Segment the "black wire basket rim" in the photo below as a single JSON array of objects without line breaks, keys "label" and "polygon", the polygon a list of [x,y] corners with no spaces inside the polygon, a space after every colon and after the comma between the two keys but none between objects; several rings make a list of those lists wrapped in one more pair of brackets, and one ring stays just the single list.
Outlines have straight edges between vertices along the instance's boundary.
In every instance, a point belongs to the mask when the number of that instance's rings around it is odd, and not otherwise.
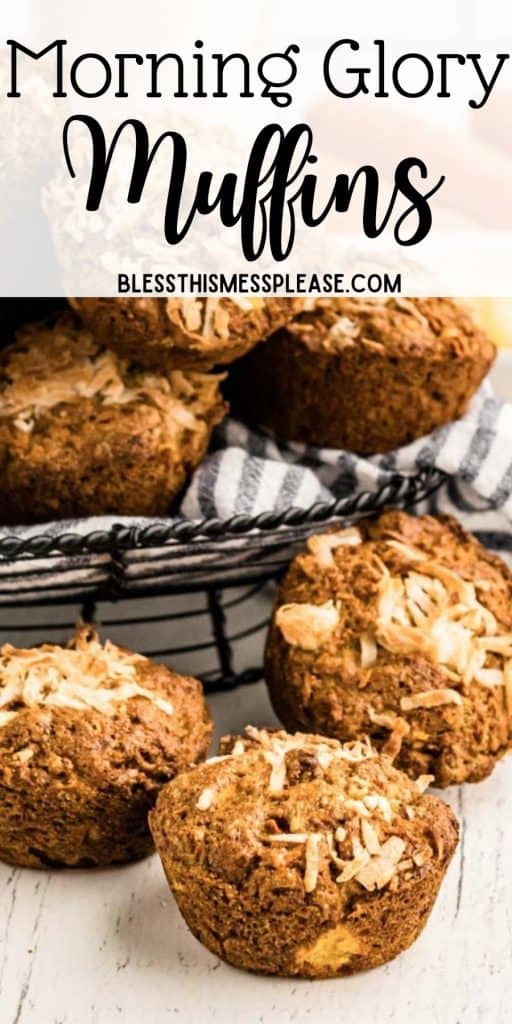
[{"label": "black wire basket rim", "polygon": [[7,533],[0,537],[0,558],[8,560],[23,557],[43,557],[52,553],[68,555],[113,554],[128,550],[161,547],[176,543],[186,544],[199,539],[227,539],[257,531],[262,537],[279,529],[285,536],[287,530],[323,523],[344,516],[350,517],[375,512],[376,499],[381,507],[394,501],[418,500],[427,497],[441,486],[447,476],[442,470],[427,468],[411,476],[394,475],[377,491],[363,491],[358,494],[317,503],[308,509],[296,507],[278,511],[267,511],[252,516],[244,514],[235,515],[226,520],[218,517],[208,517],[201,520],[175,520],[167,524],[157,523],[144,526],[127,526],[119,523],[106,530],[95,530],[88,534],[70,532],[57,535],[43,532],[27,538]]}]

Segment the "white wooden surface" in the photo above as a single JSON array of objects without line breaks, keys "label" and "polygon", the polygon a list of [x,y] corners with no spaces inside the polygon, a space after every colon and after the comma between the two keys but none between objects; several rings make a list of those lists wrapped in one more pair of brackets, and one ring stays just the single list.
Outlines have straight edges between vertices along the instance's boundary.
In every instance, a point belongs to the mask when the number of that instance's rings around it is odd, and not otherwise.
[{"label": "white wooden surface", "polygon": [[[0,1024],[164,1024],[170,1020],[190,1024],[249,1024],[291,1022],[314,1024],[329,1020],[351,1024],[507,1024],[512,1021],[512,757],[501,763],[487,782],[446,793],[462,825],[461,842],[426,930],[412,949],[384,968],[357,977],[316,983],[263,978],[242,974],[219,962],[198,944],[179,917],[156,855],[134,866],[114,870],[46,873],[12,869],[0,864]],[[240,730],[248,722],[268,725],[274,722],[263,683],[210,699],[219,733]],[[512,358],[501,358],[495,376],[496,387],[503,395],[512,395]],[[261,635],[244,642],[247,664],[259,663]],[[58,609],[45,612],[46,621],[60,622]],[[238,614],[261,616],[261,606],[248,613],[243,605]],[[136,631],[130,640],[135,647],[144,640]],[[13,633],[14,643],[24,640]],[[187,669],[182,658],[177,667]]]},{"label": "white wooden surface", "polygon": [[[103,871],[46,873],[0,867],[0,1024],[158,1024],[182,1020],[190,1024],[281,1022],[314,1023],[329,1019],[351,1024],[504,1024],[512,1019],[512,762],[510,758],[483,784],[451,791],[449,798],[462,823],[462,840],[427,928],[413,948],[382,969],[353,978],[314,983],[261,978],[237,972],[215,959],[190,935],[177,912],[156,855],[132,867]],[[262,683],[235,694],[214,696],[211,708],[222,731],[241,728],[248,720],[260,725],[274,721]]]}]

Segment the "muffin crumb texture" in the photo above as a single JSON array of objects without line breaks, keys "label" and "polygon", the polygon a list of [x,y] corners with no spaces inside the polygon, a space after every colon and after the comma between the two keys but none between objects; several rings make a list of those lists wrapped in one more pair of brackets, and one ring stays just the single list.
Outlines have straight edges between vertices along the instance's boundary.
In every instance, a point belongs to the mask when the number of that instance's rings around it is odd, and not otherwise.
[{"label": "muffin crumb texture", "polygon": [[63,315],[53,327],[35,326],[20,332],[15,342],[0,354],[0,522],[11,523],[100,514],[159,515],[167,513],[190,474],[206,452],[213,426],[222,418],[226,408],[220,395],[220,376],[196,372],[145,370],[105,348],[70,315]]},{"label": "muffin crumb texture", "polygon": [[103,343],[126,357],[137,359],[142,365],[159,367],[167,370],[176,368],[205,369],[232,362],[286,323],[303,307],[301,299],[268,297],[234,296],[228,298],[203,297],[175,298],[74,298],[69,301],[83,321]]},{"label": "muffin crumb texture", "polygon": [[6,645],[0,650],[0,859],[25,867],[91,866],[125,862],[146,855],[152,846],[146,818],[160,788],[181,770],[203,757],[209,744],[212,727],[200,683],[107,642],[101,644],[92,629],[81,627],[67,648],[48,644],[25,650]]},{"label": "muffin crumb texture", "polygon": [[438,785],[480,780],[489,774],[498,759],[509,749],[512,733],[512,580],[509,569],[448,517],[415,517],[391,510],[357,528],[309,538],[305,551],[295,559],[282,582],[267,643],[265,672],[275,710],[288,728],[310,729],[345,741],[369,734],[374,744],[413,776],[432,773]]},{"label": "muffin crumb texture", "polygon": [[425,793],[430,777],[412,781],[373,749],[366,738],[345,745],[319,736],[269,731],[248,726],[245,737],[224,737],[219,756],[179,777],[162,791],[149,821],[171,889],[190,929],[211,951],[239,968],[282,976],[333,977],[380,965],[408,947],[419,934],[428,916],[457,841],[457,824],[448,806]]},{"label": "muffin crumb texture", "polygon": [[256,348],[235,366],[229,394],[237,415],[273,432],[280,439],[320,446],[345,449],[363,455],[385,452],[408,443],[461,416],[495,358],[495,347],[466,307],[450,299],[439,298],[409,299],[337,299],[308,300],[305,309],[290,323],[275,333],[267,344]]}]

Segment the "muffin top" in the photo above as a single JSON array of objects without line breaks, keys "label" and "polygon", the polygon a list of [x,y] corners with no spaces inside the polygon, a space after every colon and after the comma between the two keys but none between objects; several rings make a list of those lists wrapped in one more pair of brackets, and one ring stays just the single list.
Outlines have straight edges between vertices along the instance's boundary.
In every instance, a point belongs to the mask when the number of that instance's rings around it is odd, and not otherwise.
[{"label": "muffin top", "polygon": [[184,766],[206,751],[211,733],[211,725],[200,683],[153,662],[143,656],[118,647],[109,640],[102,644],[92,628],[81,625],[67,647],[47,644],[28,649],[19,649],[7,644],[0,649],[0,775],[5,780],[20,769],[29,769],[38,776],[55,762],[57,773],[103,785],[106,774],[138,777],[152,774],[157,765],[164,774],[162,782],[173,776],[177,764]]},{"label": "muffin top", "polygon": [[15,342],[0,354],[0,417],[10,422],[17,432],[30,435],[41,420],[54,413],[88,417],[96,411],[136,405],[147,410],[147,416],[159,425],[172,444],[179,445],[183,438],[203,433],[202,419],[220,404],[219,377],[195,372],[188,373],[178,370],[165,374],[141,369],[136,363],[123,359],[97,342],[89,331],[81,327],[73,316],[65,314],[53,327],[39,325],[26,328],[18,334]]},{"label": "muffin top", "polygon": [[[364,688],[384,668],[411,666],[420,660],[429,662],[436,671],[419,673],[414,685],[401,671],[395,692],[402,713],[437,707],[458,708],[473,685],[504,689],[512,712],[512,575],[504,562],[489,553],[451,517],[413,517],[400,511],[387,511],[375,520],[366,521],[356,527],[309,538],[306,552],[296,557],[284,581],[274,623],[294,662],[307,666],[316,676],[341,670],[345,683],[356,682],[361,704],[376,726],[379,718]],[[397,730],[396,743],[408,730],[407,722],[399,718],[386,724]]]},{"label": "muffin top", "polygon": [[449,298],[402,298],[376,299],[335,298],[310,300],[306,309],[286,329],[291,338],[305,345],[312,351],[334,354],[358,345],[377,353],[394,356],[423,356],[427,353],[429,358],[484,354],[490,361],[495,356],[495,347],[476,321],[469,308]]},{"label": "muffin top", "polygon": [[135,344],[139,347],[142,361],[155,361],[165,354],[171,364],[183,367],[210,367],[216,363],[229,363],[292,318],[303,306],[302,300],[291,298],[272,298],[233,296],[228,298],[203,297],[163,298],[70,299],[71,304],[95,332],[123,350],[132,352]]},{"label": "muffin top", "polygon": [[124,702],[136,697],[147,699],[158,709],[170,717],[174,710],[165,686],[161,692],[152,683],[144,685],[144,667],[150,664],[144,656],[116,647],[109,639],[102,645],[95,632],[84,626],[78,629],[75,636],[67,647],[47,644],[27,649],[18,649],[7,643],[0,650],[0,727],[14,720],[24,711],[37,708],[64,708],[85,711],[92,709],[105,715],[114,716]]},{"label": "muffin top", "polygon": [[245,737],[225,737],[221,742],[220,755],[178,778],[161,792],[150,822],[160,850],[167,850],[171,857],[197,865],[236,886],[249,881],[252,873],[273,872],[275,888],[294,888],[322,899],[344,887],[370,892],[384,888],[399,889],[401,879],[410,880],[414,873],[426,871],[429,863],[445,859],[453,850],[455,835],[451,813],[440,801],[424,794],[430,777],[413,782],[394,768],[388,758],[377,754],[366,740],[345,745],[314,735],[273,732],[248,727]]}]

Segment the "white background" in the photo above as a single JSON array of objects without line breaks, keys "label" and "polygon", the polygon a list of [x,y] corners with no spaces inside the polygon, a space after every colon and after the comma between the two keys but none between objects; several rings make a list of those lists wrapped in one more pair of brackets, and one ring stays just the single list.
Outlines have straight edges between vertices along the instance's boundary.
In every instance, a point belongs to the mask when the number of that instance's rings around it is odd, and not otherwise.
[{"label": "white background", "polygon": [[[389,57],[417,49],[435,59],[436,52],[482,52],[489,69],[496,53],[512,50],[511,5],[495,0],[483,4],[458,0],[411,5],[403,0],[367,0],[357,5],[319,0],[313,5],[258,0],[246,6],[227,0],[214,4],[192,0],[184,6],[158,0],[122,0],[78,2],[2,0],[2,41],[12,36],[32,47],[41,47],[58,37],[67,38],[69,57],[91,49],[110,57],[116,52],[179,51],[191,72],[195,38],[204,39],[204,53],[244,51],[256,62],[261,55],[300,43],[299,73],[291,88],[295,100],[285,111],[262,99],[146,100],[143,72],[134,77],[129,100],[50,100],[47,82],[33,112],[29,95],[20,100],[6,99],[6,87],[0,90],[0,174],[3,222],[0,238],[0,295],[116,294],[118,272],[186,270],[201,271],[271,269],[268,253],[255,266],[243,262],[237,230],[219,230],[216,214],[198,221],[186,244],[171,249],[163,240],[162,220],[170,160],[160,153],[145,205],[129,208],[124,200],[131,145],[100,213],[84,213],[88,167],[72,183],[63,162],[61,134],[64,118],[73,113],[94,113],[109,134],[125,117],[142,115],[154,140],[166,128],[182,130],[190,145],[189,190],[193,190],[199,171],[212,169],[218,180],[227,169],[242,173],[253,138],[260,125],[277,120],[288,126],[305,118],[313,127],[322,195],[331,187],[336,173],[351,173],[362,164],[373,163],[381,173],[381,209],[389,202],[394,168],[402,157],[417,155],[428,165],[430,185],[445,173],[446,183],[432,201],[435,226],[421,246],[402,250],[393,243],[389,230],[377,241],[366,241],[361,231],[361,194],[356,194],[348,215],[332,214],[322,227],[300,231],[293,258],[278,268],[292,271],[369,269],[383,262],[404,272],[404,293],[510,295],[511,241],[512,59],[505,67],[486,109],[472,113],[467,103],[480,89],[470,66],[453,69],[451,100],[438,100],[434,92],[419,100],[360,98],[345,101],[331,97],[322,81],[322,58],[330,43],[345,36],[359,39],[364,47],[351,61],[374,66],[376,37],[386,39]],[[0,41],[0,85],[7,70],[8,48]],[[83,146],[88,154],[88,133],[82,133]],[[52,223],[54,243],[46,219]]]}]

